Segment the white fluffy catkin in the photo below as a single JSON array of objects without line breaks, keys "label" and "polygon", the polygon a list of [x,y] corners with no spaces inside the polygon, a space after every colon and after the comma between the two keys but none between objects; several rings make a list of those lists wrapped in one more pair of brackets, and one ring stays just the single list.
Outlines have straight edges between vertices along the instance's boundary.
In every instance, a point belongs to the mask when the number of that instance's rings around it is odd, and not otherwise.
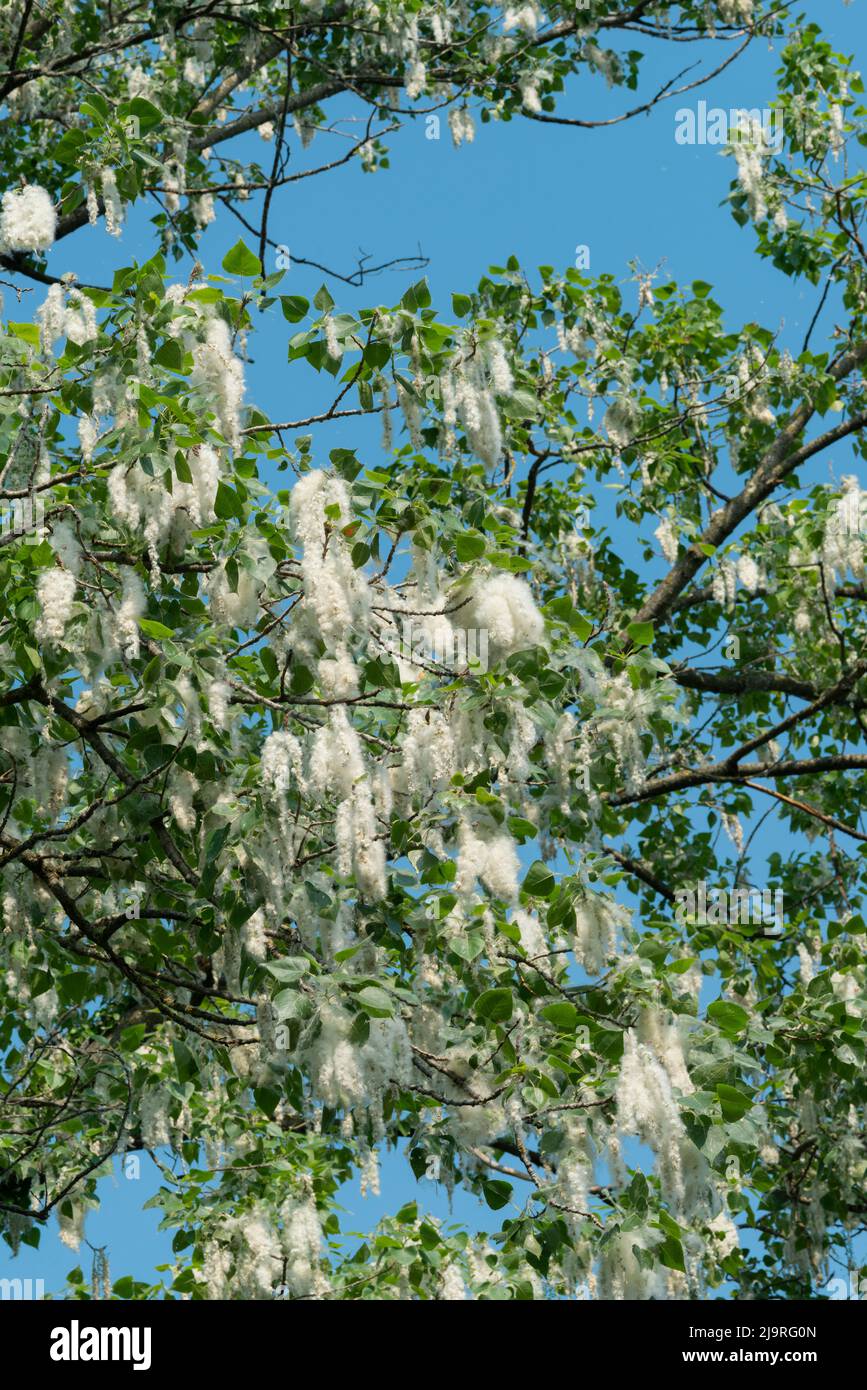
[{"label": "white fluffy catkin", "polygon": [[453,622],[455,627],[487,634],[488,647],[494,659],[504,659],[516,652],[540,644],[544,636],[544,619],[537,609],[530,589],[526,582],[513,575],[498,573],[483,579],[476,584],[469,602],[461,606],[454,614]]},{"label": "white fluffy catkin", "polygon": [[224,320],[214,317],[207,325],[204,340],[196,343],[193,349],[194,372],[193,384],[200,387],[214,410],[219,428],[228,442],[236,449],[240,444],[240,413],[244,390],[243,366],[234,353],[228,326]]},{"label": "white fluffy catkin", "polygon": [[76,590],[75,576],[65,569],[51,568],[42,571],[37,584],[37,597],[41,610],[34,629],[37,640],[58,642],[62,640],[65,628],[71,616]]},{"label": "white fluffy catkin", "polygon": [[55,239],[56,229],[56,212],[49,193],[40,186],[30,184],[16,190],[9,190],[3,194],[2,205],[0,212],[0,243],[3,249],[9,251],[44,251],[51,247]]}]

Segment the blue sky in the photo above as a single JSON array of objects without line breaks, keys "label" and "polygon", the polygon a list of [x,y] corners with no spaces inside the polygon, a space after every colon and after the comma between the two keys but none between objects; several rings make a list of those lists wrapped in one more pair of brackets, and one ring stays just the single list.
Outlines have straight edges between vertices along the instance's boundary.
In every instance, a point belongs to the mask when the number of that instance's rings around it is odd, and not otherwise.
[{"label": "blue sky", "polygon": [[[270,235],[297,256],[309,257],[349,274],[361,248],[375,263],[421,251],[430,259],[426,271],[386,273],[356,289],[329,281],[338,309],[397,302],[407,285],[427,274],[435,306],[448,317],[452,292],[470,290],[489,267],[515,255],[530,274],[539,263],[564,268],[573,264],[578,244],[590,247],[590,271],[630,279],[629,261],[636,259],[648,270],[664,261],[663,278],[710,280],[729,326],[756,319],[781,333],[781,345],[798,349],[820,293],[806,282],[794,285],[754,254],[752,231],[739,229],[722,203],[735,168],[715,147],[675,144],[675,111],[700,99],[724,108],[769,106],[779,56],[758,42],[745,56],[705,88],[659,105],[650,113],[606,130],[585,131],[517,119],[506,125],[478,125],[475,143],[454,150],[445,121],[439,141],[427,140],[422,119],[389,137],[391,168],[366,176],[358,162],[278,191],[272,206]],[[169,1237],[157,1234],[158,1213],[140,1207],[160,1187],[159,1173],[145,1157],[137,1182],[119,1175],[102,1183],[103,1209],[88,1221],[88,1236],[94,1245],[108,1244],[113,1275],[151,1279],[155,1265],[169,1258]],[[288,370],[285,345],[292,330],[277,310],[257,317],[247,372],[248,397],[276,420],[299,418],[329,403],[330,376],[321,381],[303,363]],[[136,209],[118,243],[98,228],[81,231],[52,249],[47,267],[55,275],[74,269],[81,280],[108,283],[112,268],[146,258],[153,250],[147,216]],[[448,1208],[430,1183],[416,1184],[400,1159],[392,1155],[383,1163],[382,1197],[362,1200],[355,1185],[345,1195],[348,1228],[365,1229],[412,1197],[448,1220]],[[38,1251],[24,1249],[15,1262],[0,1248],[0,1275],[39,1278],[56,1291],[77,1258],[58,1241],[52,1222]],[[608,92],[602,79],[581,79],[559,100],[560,113],[601,119],[637,103],[634,93]],[[688,62],[703,59],[708,68],[719,62],[719,50],[699,45],[670,46],[651,44],[640,93],[647,96]],[[859,11],[838,0],[806,0],[803,10],[842,52],[858,51]],[[318,431],[316,462],[337,445],[358,447],[367,467],[377,462],[379,429],[372,421],[337,421]],[[202,242],[200,257],[208,273],[219,273],[221,258],[243,230],[223,208]],[[295,263],[279,288],[311,298],[325,276]],[[293,168],[327,161],[346,148],[323,136],[303,155],[293,149]],[[474,1224],[475,1203],[458,1195],[454,1216]],[[29,318],[45,293],[39,286],[12,317]],[[253,134],[244,143],[265,165],[270,149]],[[357,116],[358,109],[347,104],[329,112]],[[242,210],[255,222],[255,201]],[[186,278],[190,266],[181,262],[177,278]]]}]

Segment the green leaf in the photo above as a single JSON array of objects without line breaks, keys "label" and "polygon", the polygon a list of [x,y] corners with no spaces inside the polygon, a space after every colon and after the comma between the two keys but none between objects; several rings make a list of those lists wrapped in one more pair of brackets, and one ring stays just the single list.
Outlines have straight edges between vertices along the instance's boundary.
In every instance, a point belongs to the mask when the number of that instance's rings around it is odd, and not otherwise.
[{"label": "green leaf", "polygon": [[30,993],[30,998],[35,998],[45,993],[52,988],[53,982],[52,976],[46,971],[42,970],[35,970],[31,978]]},{"label": "green leaf", "polygon": [[410,311],[414,313],[419,309],[429,306],[431,302],[431,297],[426,279],[422,279],[412,286],[405,293],[400,303]]},{"label": "green leaf", "polygon": [[161,639],[172,638],[174,634],[173,630],[157,620],[139,619],[139,626],[144,633],[148,636],[155,639]]},{"label": "green leaf", "polygon": [[278,662],[272,648],[268,646],[264,646],[259,651],[259,659],[265,673],[269,680],[274,681],[278,678],[279,672]]},{"label": "green leaf", "polygon": [[559,695],[566,685],[566,677],[560,673],[546,669],[539,672],[537,679],[539,688],[543,695],[550,700],[554,700]]},{"label": "green leaf", "polygon": [[79,109],[85,114],[89,115],[104,123],[109,112],[109,108],[104,98],[99,93],[91,92],[87,100],[81,102]]},{"label": "green leaf", "polygon": [[290,323],[302,321],[309,311],[309,301],[302,296],[294,295],[283,295],[280,299],[283,315]]},{"label": "green leaf", "polygon": [[736,1035],[743,1032],[747,1027],[749,1020],[749,1015],[742,1007],[734,1003],[725,1001],[715,1001],[707,1008],[707,1016],[718,1024],[724,1032]]},{"label": "green leaf", "polygon": [[120,1036],[120,1047],[123,1052],[134,1052],[141,1046],[146,1034],[146,1024],[142,1023],[124,1029]]},{"label": "green leaf", "polygon": [[181,452],[177,451],[175,455],[175,472],[180,482],[189,483],[193,483],[193,477],[187,460]]},{"label": "green leaf", "polygon": [[680,1240],[683,1234],[683,1230],[670,1214],[670,1213],[661,1207],[659,1214],[659,1223],[661,1228],[669,1236],[675,1239]]},{"label": "green leaf", "polygon": [[571,630],[582,643],[586,641],[593,631],[593,627],[589,620],[577,611],[570,597],[566,596],[560,596],[545,605],[544,610],[546,614],[560,621],[567,623]]},{"label": "green leaf", "polygon": [[184,355],[180,344],[172,339],[167,339],[153,355],[152,361],[157,364],[178,372],[183,368]]},{"label": "green leaf", "polygon": [[570,1003],[564,1001],[548,1005],[540,1011],[541,1017],[561,1031],[574,1032],[579,1015],[575,1006]]},{"label": "green leaf", "polygon": [[494,1022],[506,1021],[511,1018],[513,1009],[513,998],[510,988],[495,988],[484,991],[477,999],[473,1007],[474,1014],[479,1018]]},{"label": "green leaf", "polygon": [[244,520],[244,508],[236,491],[221,480],[218,485],[214,506],[215,514],[221,519],[227,520],[233,518]]},{"label": "green leaf", "polygon": [[313,672],[306,666],[299,664],[293,666],[290,684],[290,690],[292,694],[300,696],[306,695],[313,687],[315,683]]},{"label": "green leaf", "polygon": [[464,935],[456,935],[450,944],[451,950],[464,961],[470,962],[481,954],[485,946],[485,939],[481,930],[471,930]]},{"label": "green leaf", "polygon": [[457,557],[460,562],[466,563],[476,559],[485,553],[486,545],[485,537],[476,532],[460,533],[455,539],[455,548]]},{"label": "green leaf", "polygon": [[627,633],[630,639],[635,646],[648,646],[653,642],[654,636],[654,624],[651,622],[631,622],[627,628]]},{"label": "green leaf", "polygon": [[173,1040],[172,1046],[178,1078],[183,1083],[189,1081],[198,1074],[198,1065],[195,1058],[186,1043],[182,1040]]},{"label": "green leaf", "polygon": [[513,1190],[511,1184],[502,1179],[485,1179],[482,1185],[486,1203],[492,1210],[498,1210],[505,1206],[511,1199]]},{"label": "green leaf", "polygon": [[504,402],[503,409],[510,418],[521,420],[533,420],[540,414],[540,401],[533,391],[521,388],[511,394]]},{"label": "green leaf", "polygon": [[419,1233],[423,1250],[430,1251],[436,1248],[442,1241],[440,1236],[436,1229],[427,1222],[423,1222],[420,1227]]},{"label": "green leaf", "polygon": [[288,957],[269,963],[265,967],[272,976],[282,983],[296,983],[302,975],[310,971],[310,962],[306,957],[300,956]]},{"label": "green leaf", "polygon": [[721,1104],[723,1118],[728,1121],[737,1121],[752,1108],[753,1101],[743,1093],[732,1086],[721,1082],[716,1087],[716,1092]]},{"label": "green leaf", "polygon": [[391,358],[391,348],[389,344],[381,342],[372,342],[366,346],[363,352],[363,362],[376,370],[382,370]]},{"label": "green leaf", "polygon": [[550,897],[556,886],[556,881],[553,874],[541,860],[536,860],[529,868],[522,885],[522,890],[532,896],[544,898]]},{"label": "green leaf", "polygon": [[670,1236],[659,1249],[659,1260],[665,1267],[685,1273],[685,1266],[683,1248],[681,1242]]},{"label": "green leaf", "polygon": [[510,816],[508,819],[508,825],[513,837],[517,839],[520,844],[529,839],[533,841],[538,833],[538,827],[531,822],[519,816]]},{"label": "green leaf", "polygon": [[161,110],[145,98],[137,96],[121,106],[118,113],[121,119],[128,113],[138,118],[140,131],[143,133],[163,123],[164,116]]},{"label": "green leaf", "polygon": [[261,264],[259,259],[246,245],[240,238],[222,260],[222,267],[228,274],[246,277],[254,277],[261,274]]},{"label": "green leaf", "polygon": [[274,1114],[281,1097],[281,1092],[275,1087],[262,1086],[253,1090],[253,1094],[258,1108],[271,1119]]},{"label": "green leaf", "polygon": [[15,336],[32,346],[38,347],[40,342],[40,333],[38,325],[30,323],[19,323],[10,321],[8,327]]},{"label": "green leaf", "polygon": [[366,1013],[374,1017],[392,1017],[394,1010],[393,1005],[394,1001],[387,991],[378,986],[370,985],[361,989],[355,996],[356,1000]]},{"label": "green leaf", "polygon": [[54,159],[60,163],[75,166],[81,155],[82,146],[87,143],[87,138],[82,130],[74,129],[65,132],[52,146],[51,152]]},{"label": "green leaf", "polygon": [[355,1046],[361,1046],[365,1044],[369,1038],[370,1028],[370,1020],[368,1014],[361,1012],[356,1015],[348,1036],[348,1041]]},{"label": "green leaf", "polygon": [[457,317],[463,317],[469,313],[472,307],[472,302],[471,298],[463,294],[453,293],[452,298],[453,311]]},{"label": "green leaf", "polygon": [[231,827],[227,824],[217,828],[210,833],[206,842],[205,857],[206,863],[212,863],[217,859],[229,835]]}]

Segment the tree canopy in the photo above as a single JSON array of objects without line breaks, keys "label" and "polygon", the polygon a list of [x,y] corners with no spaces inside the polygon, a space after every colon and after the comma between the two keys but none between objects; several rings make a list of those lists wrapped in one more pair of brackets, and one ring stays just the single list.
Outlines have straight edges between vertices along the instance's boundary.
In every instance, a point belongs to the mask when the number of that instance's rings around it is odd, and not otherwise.
[{"label": "tree canopy", "polygon": [[[867,416],[862,82],[814,24],[758,0],[504,5],[393,2],[19,3],[0,14],[0,261],[8,288],[0,332],[0,1227],[11,1249],[37,1244],[50,1217],[75,1247],[114,1158],[148,1152],[165,1176],[158,1204],[173,1235],[171,1268],[152,1286],[115,1269],[114,1297],[343,1299],[819,1298],[842,1268],[858,1275],[865,1210],[865,843],[867,656],[864,501],[857,475],[822,481],[830,448],[863,458]],[[420,278],[395,303],[345,311],[333,278],[309,298],[288,289],[268,220],[286,185],[314,174],[297,155],[354,101],[354,132],[324,174],[356,157],[388,183],[388,131],[443,113],[457,144],[482,120],[565,122],[583,142],[612,118],[576,109],[576,75],[624,88],[624,121],[706,80],[681,68],[682,46],[714,39],[722,66],[767,36],[779,43],[778,144],[751,119],[731,133],[731,213],[779,272],[816,287],[816,316],[797,346],[758,321],[732,327],[709,282],[506,263],[438,306]],[[338,1192],[353,1176],[375,1190],[379,1154],[400,1145],[416,1177],[479,1197],[479,1230],[437,1222],[409,1202],[360,1241],[345,1234]],[[329,384],[329,404],[301,420],[270,420],[258,406],[250,350],[261,313],[283,314],[290,373]],[[136,204],[153,208],[151,255],[98,285],[49,273],[48,251],[62,238],[120,236]],[[214,216],[238,221],[238,241],[217,267],[193,258]],[[379,447],[330,448],[329,421],[377,417]],[[652,40],[672,51],[672,82],[642,93],[641,55]],[[265,126],[269,160],[257,163],[243,135]],[[68,1293],[90,1295],[79,1270]]]}]

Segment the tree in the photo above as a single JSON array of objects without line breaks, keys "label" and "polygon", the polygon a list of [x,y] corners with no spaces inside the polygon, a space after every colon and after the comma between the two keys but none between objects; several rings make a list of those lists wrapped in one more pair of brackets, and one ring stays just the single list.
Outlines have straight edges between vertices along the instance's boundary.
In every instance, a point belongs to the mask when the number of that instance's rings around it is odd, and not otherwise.
[{"label": "tree", "polygon": [[[604,1297],[820,1297],[837,1260],[856,1270],[863,1219],[865,994],[862,799],[867,665],[862,499],[857,479],[818,483],[816,461],[841,442],[863,457],[865,329],[864,177],[848,173],[847,149],[865,141],[860,79],[812,25],[793,26],[781,57],[778,150],[753,123],[731,133],[733,213],[782,272],[824,287],[812,328],[797,355],[759,323],[728,330],[707,281],[681,287],[637,271],[637,307],[607,274],[497,267],[443,316],[420,279],[394,305],[343,313],[324,285],[310,303],[265,270],[271,198],[289,178],[290,118],[320,126],[330,98],[351,91],[371,110],[356,151],[372,167],[386,158],[374,121],[448,106],[456,138],[470,138],[469,99],[488,117],[549,119],[568,74],[587,65],[633,87],[640,55],[605,56],[607,31],[688,40],[714,23],[733,47],[789,21],[748,2],[527,7],[501,16],[484,7],[273,5],[33,6],[25,0],[2,16],[4,166],[22,178],[3,195],[0,235],[6,272],[50,285],[34,321],[3,323],[0,767],[2,906],[0,1213],[7,1242],[36,1244],[51,1212],[74,1244],[113,1156],[148,1151],[166,1175],[159,1203],[173,1236],[172,1296],[252,1298],[532,1298],[586,1291]],[[334,1194],[355,1173],[375,1185],[378,1151],[401,1142],[417,1177],[465,1187],[498,1216],[486,1237],[444,1228],[405,1205],[360,1245],[342,1235]],[[333,377],[332,405],[308,419],[272,422],[245,400],[245,343],[260,311],[284,314],[293,371]],[[154,255],[97,288],[47,274],[42,256],[56,238],[102,220],[110,233],[144,194],[159,199]],[[165,255],[192,252],[218,201],[235,215],[255,191],[257,212],[215,276],[200,265],[173,281]],[[329,419],[379,415],[383,450],[374,468],[314,432]],[[226,141],[270,121],[273,168],[220,153]],[[594,480],[616,485],[617,527],[599,521]],[[633,567],[654,557],[651,528],[668,567],[656,582]],[[121,1276],[114,1296],[148,1298],[162,1291]],[[840,322],[816,344],[827,302]],[[762,854],[758,812],[776,835]]]}]

